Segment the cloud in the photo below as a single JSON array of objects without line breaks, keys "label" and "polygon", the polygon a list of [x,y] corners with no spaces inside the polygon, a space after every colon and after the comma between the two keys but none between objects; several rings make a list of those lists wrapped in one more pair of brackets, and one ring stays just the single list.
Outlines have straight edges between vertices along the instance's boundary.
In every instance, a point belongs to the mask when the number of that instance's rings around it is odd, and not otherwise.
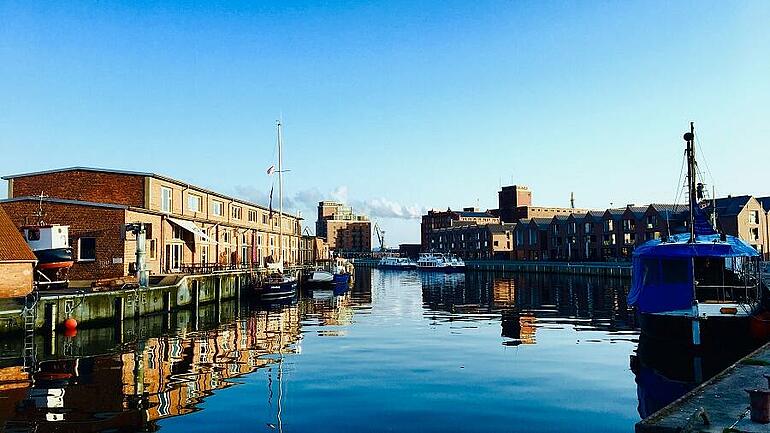
[{"label": "cloud", "polygon": [[[387,218],[410,220],[419,219],[425,211],[424,207],[415,204],[407,205],[382,197],[363,200],[349,200],[349,188],[342,184],[325,194],[317,188],[304,189],[284,197],[284,209],[288,212],[302,211],[303,215],[314,217],[319,201],[326,200],[338,201],[350,205],[356,213],[367,215],[372,219]],[[269,202],[269,189],[264,190],[249,186],[237,185],[235,189],[236,195],[250,201],[267,206]],[[275,190],[273,200],[274,209],[278,207],[278,198]]]},{"label": "cloud", "polygon": [[360,201],[353,201],[351,204],[356,212],[366,214],[373,218],[417,219],[419,219],[424,212],[424,208],[417,205],[403,205],[397,202],[389,200],[385,198],[375,198],[370,200]]}]

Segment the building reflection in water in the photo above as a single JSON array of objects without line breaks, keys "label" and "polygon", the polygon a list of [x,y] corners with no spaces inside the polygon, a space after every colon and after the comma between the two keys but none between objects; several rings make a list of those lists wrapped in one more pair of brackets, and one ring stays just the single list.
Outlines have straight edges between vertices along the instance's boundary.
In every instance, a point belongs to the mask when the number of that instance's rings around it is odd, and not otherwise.
[{"label": "building reflection in water", "polygon": [[[507,274],[487,272],[474,272],[465,274],[420,273],[424,304],[436,320],[456,321],[461,320],[474,320],[480,316],[487,317],[491,315],[500,317],[504,345],[536,344],[536,328],[544,326],[571,325],[577,330],[607,330],[620,339],[635,339],[637,335],[634,317],[625,303],[630,280],[622,278],[595,277],[554,274]],[[451,313],[437,316],[436,312]]]},{"label": "building reflection in water", "polygon": [[[371,301],[371,279],[357,278],[361,285],[331,298],[327,303],[311,299],[302,299],[293,305],[269,308],[259,306],[248,308],[232,301],[216,305],[201,305],[197,319],[189,311],[125,321],[121,327],[82,329],[73,339],[58,335],[37,337],[38,354],[31,375],[24,370],[19,357],[2,358],[0,368],[0,429],[6,432],[25,431],[153,431],[159,428],[156,421],[197,411],[202,401],[214,391],[235,385],[233,379],[264,367],[280,369],[281,355],[296,353],[303,319],[316,314],[329,326],[350,324],[353,308],[368,308],[367,299]],[[272,388],[264,398],[273,399]]]}]

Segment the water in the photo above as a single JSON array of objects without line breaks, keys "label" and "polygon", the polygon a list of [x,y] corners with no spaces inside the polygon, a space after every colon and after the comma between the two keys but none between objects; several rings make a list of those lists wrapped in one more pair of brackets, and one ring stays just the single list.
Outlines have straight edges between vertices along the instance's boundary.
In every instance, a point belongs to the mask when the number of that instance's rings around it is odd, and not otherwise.
[{"label": "water", "polygon": [[[630,280],[556,275],[434,274],[364,269],[357,272],[354,288],[338,297],[329,292],[304,293],[296,304],[269,308],[244,301],[203,306],[197,319],[187,311],[126,322],[120,331],[111,327],[80,330],[75,337],[38,337],[41,353],[33,389],[12,379],[18,375],[18,361],[5,357],[0,372],[0,424],[7,431],[50,431],[150,431],[177,432],[254,431],[316,432],[361,431],[469,432],[510,431],[632,431],[642,412],[695,386],[682,379],[669,383],[646,364],[636,363],[637,378],[629,364],[640,338],[625,302]],[[16,350],[11,343],[4,346],[5,355]],[[665,387],[682,385],[677,392]]]}]

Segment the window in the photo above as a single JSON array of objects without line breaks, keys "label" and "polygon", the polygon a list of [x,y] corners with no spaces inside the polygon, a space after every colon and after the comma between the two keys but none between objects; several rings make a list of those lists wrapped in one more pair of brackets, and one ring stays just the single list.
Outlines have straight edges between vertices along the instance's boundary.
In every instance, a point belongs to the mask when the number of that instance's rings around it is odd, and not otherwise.
[{"label": "window", "polygon": [[178,240],[183,240],[184,232],[184,230],[180,227],[176,225],[173,225],[172,236],[173,239]]},{"label": "window", "polygon": [[223,202],[215,200],[213,201],[212,202],[212,211],[213,215],[218,216],[223,216]]},{"label": "window", "polygon": [[84,237],[78,239],[78,261],[95,261],[96,257],[96,239],[92,237]]},{"label": "window", "polygon": [[268,218],[267,214],[263,214],[262,217],[262,223],[264,224],[268,224]]},{"label": "window", "polygon": [[40,240],[40,230],[36,228],[29,228],[27,232],[27,240],[31,241],[35,241]]},{"label": "window", "polygon": [[149,239],[148,248],[148,253],[149,259],[154,260],[156,259],[157,255],[157,243],[156,239]]},{"label": "window", "polygon": [[232,206],[231,209],[231,217],[234,219],[238,219],[239,221],[242,217],[242,208],[237,206]]},{"label": "window", "polygon": [[248,221],[254,223],[257,221],[257,211],[255,210],[249,210],[248,213]]},{"label": "window", "polygon": [[225,243],[229,243],[230,239],[229,232],[225,231],[223,233],[223,242]]},{"label": "window", "polygon": [[755,241],[759,240],[759,228],[755,227],[750,229],[750,239]]},{"label": "window", "polygon": [[161,210],[164,212],[172,212],[172,192],[171,188],[165,187],[161,187]]},{"label": "window", "polygon": [[759,224],[759,211],[751,211],[749,214],[749,223],[752,224]]},{"label": "window", "polygon": [[206,264],[208,263],[209,251],[209,246],[207,245],[203,245],[201,246],[200,259],[200,263],[202,264]]},{"label": "window", "polygon": [[195,195],[190,194],[188,198],[188,210],[192,211],[193,212],[200,212],[202,208],[202,197]]},{"label": "window", "polygon": [[586,234],[591,232],[591,224],[590,222],[586,222],[585,224],[584,222],[584,233],[586,233]]}]

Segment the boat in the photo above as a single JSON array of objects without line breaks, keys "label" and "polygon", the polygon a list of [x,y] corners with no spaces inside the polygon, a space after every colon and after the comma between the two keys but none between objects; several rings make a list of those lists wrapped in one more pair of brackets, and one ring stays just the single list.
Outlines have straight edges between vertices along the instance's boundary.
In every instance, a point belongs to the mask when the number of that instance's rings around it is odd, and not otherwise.
[{"label": "boat", "polygon": [[465,267],[464,261],[456,256],[442,253],[432,253],[420,253],[417,263],[417,268],[424,271],[441,271],[445,272],[464,271]]},{"label": "boat", "polygon": [[684,135],[688,170],[687,181],[689,207],[687,227],[689,232],[669,235],[661,239],[650,240],[636,248],[632,256],[633,273],[632,286],[628,296],[628,303],[639,314],[641,333],[647,337],[682,342],[695,347],[717,344],[723,346],[736,340],[736,336],[749,335],[752,318],[762,310],[763,289],[761,282],[762,257],[757,250],[739,238],[718,232],[708,222],[698,202],[703,190],[702,185],[696,185],[697,164],[695,160],[694,126],[691,122],[690,131]]},{"label": "boat", "polygon": [[35,281],[38,287],[66,287],[68,283],[67,275],[74,263],[73,252],[69,244],[69,226],[56,224],[48,224],[43,220],[42,201],[44,197],[41,193],[39,209],[35,216],[38,221],[34,224],[23,225],[20,230],[26,242],[35,255],[38,261],[35,270]]},{"label": "boat", "polygon": [[383,257],[378,263],[378,268],[383,269],[409,270],[417,268],[417,263],[409,258],[401,257]]},{"label": "boat", "polygon": [[[259,293],[261,300],[269,302],[281,301],[293,298],[297,295],[297,277],[284,272],[283,245],[283,225],[282,221],[283,213],[283,185],[282,148],[281,121],[276,121],[277,133],[278,161],[278,167],[277,171],[279,179],[279,206],[278,219],[279,217],[278,260],[276,263],[268,263],[268,275],[261,286]],[[267,173],[272,174],[272,168]]]},{"label": "boat", "polygon": [[319,269],[316,269],[309,274],[305,282],[309,284],[331,284],[334,280],[334,276],[331,272]]}]

